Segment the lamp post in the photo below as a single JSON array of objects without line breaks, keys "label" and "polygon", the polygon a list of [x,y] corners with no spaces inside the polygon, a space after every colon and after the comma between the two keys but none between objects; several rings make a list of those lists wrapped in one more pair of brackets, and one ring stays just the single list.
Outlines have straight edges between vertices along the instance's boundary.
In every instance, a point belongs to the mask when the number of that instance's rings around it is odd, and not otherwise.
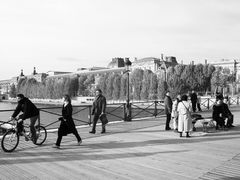
[{"label": "lamp post", "polygon": [[129,97],[130,95],[129,88],[130,90],[129,83],[130,85],[129,78],[130,67],[132,63],[129,59],[130,58],[125,58],[125,62],[126,70],[125,72],[127,73],[127,93],[126,108],[125,121],[131,121],[131,108],[130,101],[130,97]]}]

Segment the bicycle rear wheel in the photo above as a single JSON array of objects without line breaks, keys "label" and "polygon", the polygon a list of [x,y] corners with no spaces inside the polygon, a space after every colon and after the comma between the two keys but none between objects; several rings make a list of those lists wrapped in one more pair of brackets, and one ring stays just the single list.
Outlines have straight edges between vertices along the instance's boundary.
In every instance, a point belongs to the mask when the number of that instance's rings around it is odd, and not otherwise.
[{"label": "bicycle rear wheel", "polygon": [[19,143],[19,136],[17,132],[13,129],[12,129],[8,131],[3,135],[2,139],[1,144],[2,149],[6,152],[11,152],[15,150]]},{"label": "bicycle rear wheel", "polygon": [[44,143],[47,137],[47,132],[45,128],[46,127],[41,126],[37,126],[35,127],[36,129],[37,140],[35,144],[38,145],[40,145]]}]

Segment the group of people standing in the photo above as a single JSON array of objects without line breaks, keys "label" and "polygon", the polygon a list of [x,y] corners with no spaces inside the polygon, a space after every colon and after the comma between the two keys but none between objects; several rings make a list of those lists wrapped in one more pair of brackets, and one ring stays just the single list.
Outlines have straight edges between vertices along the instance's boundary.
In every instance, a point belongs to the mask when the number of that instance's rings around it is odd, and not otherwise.
[{"label": "group of people standing", "polygon": [[[201,97],[193,91],[187,95],[177,95],[177,99],[173,102],[170,96],[170,92],[167,92],[164,101],[166,117],[166,121],[165,130],[171,130],[170,125],[171,118],[173,122],[173,127],[175,132],[179,132],[181,138],[184,131],[186,133],[186,137],[190,137],[189,133],[192,129],[193,127],[192,116],[192,112],[196,112],[197,108],[199,110],[197,111],[202,111],[200,105],[201,101]],[[217,94],[216,97],[216,101],[213,106],[213,110],[212,115],[213,120],[216,121],[216,130],[220,129],[221,128],[223,129],[227,127],[228,128],[234,127],[233,122],[233,115],[229,109],[227,103],[228,99],[227,95],[225,98],[222,94]]]},{"label": "group of people standing", "polygon": [[177,96],[176,100],[173,103],[170,96],[170,92],[167,92],[166,95],[165,100],[164,98],[165,112],[167,117],[166,121],[165,130],[171,130],[170,125],[170,121],[172,118],[173,122],[173,127],[175,132],[179,132],[181,138],[184,131],[186,133],[186,137],[190,137],[189,132],[190,131],[192,127],[192,123],[191,116],[192,106],[190,102],[188,100],[188,96],[186,95],[181,95],[183,96],[177,95]]}]

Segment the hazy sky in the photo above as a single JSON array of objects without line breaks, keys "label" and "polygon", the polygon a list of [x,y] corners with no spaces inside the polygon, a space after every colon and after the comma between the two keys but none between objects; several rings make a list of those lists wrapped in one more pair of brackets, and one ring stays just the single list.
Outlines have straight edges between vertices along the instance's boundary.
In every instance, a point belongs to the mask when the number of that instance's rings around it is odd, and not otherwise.
[{"label": "hazy sky", "polygon": [[24,69],[24,74],[31,74],[35,65],[37,72],[46,72],[50,70],[73,71],[80,67],[105,66],[110,62],[113,57],[130,57],[130,59],[136,58],[153,57],[160,57],[162,53],[166,56],[176,56],[178,61],[188,63],[193,60],[197,62],[204,62],[204,59],[230,59],[234,58],[239,59],[240,55],[240,0],[37,0],[0,0],[0,63],[1,61],[0,80],[9,79],[20,74],[20,70]]}]

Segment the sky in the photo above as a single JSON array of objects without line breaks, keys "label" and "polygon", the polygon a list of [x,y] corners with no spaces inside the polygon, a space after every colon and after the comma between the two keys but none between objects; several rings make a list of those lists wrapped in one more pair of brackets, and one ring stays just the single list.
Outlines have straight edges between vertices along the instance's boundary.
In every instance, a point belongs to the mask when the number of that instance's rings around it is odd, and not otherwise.
[{"label": "sky", "polygon": [[234,59],[239,59],[240,55],[239,47],[240,47],[240,0],[43,0],[39,1],[35,0],[0,0],[0,80],[9,79],[20,74],[22,68],[25,75],[31,74],[35,66],[38,73],[50,71],[68,71],[73,72],[82,67],[90,67],[97,66],[106,67],[113,57],[129,57],[131,61],[137,58],[153,57],[160,58],[162,53],[165,56],[175,56],[178,62],[188,63],[194,61],[197,63],[204,63],[205,59],[209,60]]}]

